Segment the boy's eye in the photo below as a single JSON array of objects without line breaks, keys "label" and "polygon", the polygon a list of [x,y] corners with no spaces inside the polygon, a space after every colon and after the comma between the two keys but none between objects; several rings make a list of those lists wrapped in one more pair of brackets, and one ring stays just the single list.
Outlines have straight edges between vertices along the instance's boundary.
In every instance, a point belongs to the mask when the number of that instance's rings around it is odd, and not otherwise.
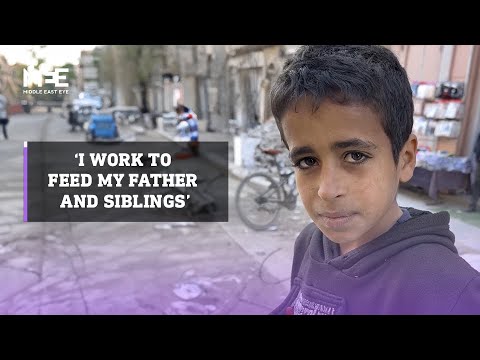
[{"label": "boy's eye", "polygon": [[293,165],[297,167],[298,167],[301,169],[307,169],[311,167],[316,165],[316,160],[312,157],[306,157],[298,161]]},{"label": "boy's eye", "polygon": [[360,152],[351,152],[346,154],[345,159],[347,162],[356,164],[364,162],[365,160],[369,158],[369,157],[364,154]]}]

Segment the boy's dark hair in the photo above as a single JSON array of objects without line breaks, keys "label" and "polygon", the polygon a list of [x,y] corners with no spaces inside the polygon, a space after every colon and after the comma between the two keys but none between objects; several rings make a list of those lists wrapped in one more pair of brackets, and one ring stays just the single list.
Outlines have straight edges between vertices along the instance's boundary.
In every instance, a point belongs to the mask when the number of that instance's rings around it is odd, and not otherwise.
[{"label": "boy's dark hair", "polygon": [[413,102],[411,86],[406,72],[399,62],[396,56],[388,48],[372,45],[309,45],[300,47],[296,52],[293,57],[285,62],[282,72],[273,84],[271,92],[271,107],[284,144],[288,147],[285,140],[281,123],[281,119],[289,109],[296,106],[297,101],[305,97],[313,100],[313,112],[318,109],[323,99],[328,99],[341,105],[360,104],[369,106],[380,115],[384,131],[390,140],[395,164],[397,164],[400,151],[411,133],[413,124]]}]

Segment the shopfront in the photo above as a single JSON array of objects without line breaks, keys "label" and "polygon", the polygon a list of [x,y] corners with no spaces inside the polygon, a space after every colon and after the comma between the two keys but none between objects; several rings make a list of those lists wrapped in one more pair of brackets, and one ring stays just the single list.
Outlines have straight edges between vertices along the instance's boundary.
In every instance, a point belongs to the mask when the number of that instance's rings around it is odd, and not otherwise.
[{"label": "shopfront", "polygon": [[413,132],[418,138],[417,166],[413,177],[408,185],[422,188],[434,201],[438,200],[438,193],[442,191],[453,193],[465,193],[470,191],[472,167],[470,156],[474,141],[480,128],[479,124],[480,106],[480,81],[478,71],[480,59],[478,46],[466,45],[396,45],[390,47],[397,55],[400,61],[407,71],[412,87],[414,106],[414,117]]}]

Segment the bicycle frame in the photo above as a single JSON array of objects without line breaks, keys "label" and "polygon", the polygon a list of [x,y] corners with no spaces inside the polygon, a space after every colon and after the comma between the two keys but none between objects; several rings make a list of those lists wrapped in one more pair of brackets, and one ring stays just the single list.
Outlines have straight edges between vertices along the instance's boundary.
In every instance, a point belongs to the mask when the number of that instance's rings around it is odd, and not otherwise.
[{"label": "bicycle frame", "polygon": [[[283,171],[288,167],[286,165],[282,166],[274,155],[272,161],[275,166],[278,177],[278,184],[281,189],[282,195],[282,200],[278,201],[270,200],[270,202],[277,202],[284,207],[290,210],[296,207],[296,202],[298,194],[295,184],[295,174],[294,170],[287,172]],[[292,176],[293,178],[293,183],[289,183]],[[267,189],[267,190],[263,196],[271,189]]]},{"label": "bicycle frame", "polygon": [[[265,230],[275,222],[282,207],[292,210],[295,210],[298,193],[294,181],[294,171],[287,168],[282,161],[275,157],[278,153],[271,151],[262,151],[266,154],[273,157],[268,158],[266,171],[258,171],[250,174],[242,180],[236,192],[235,199],[237,210],[241,219],[246,225],[255,230]],[[247,186],[250,190],[245,191]]]}]

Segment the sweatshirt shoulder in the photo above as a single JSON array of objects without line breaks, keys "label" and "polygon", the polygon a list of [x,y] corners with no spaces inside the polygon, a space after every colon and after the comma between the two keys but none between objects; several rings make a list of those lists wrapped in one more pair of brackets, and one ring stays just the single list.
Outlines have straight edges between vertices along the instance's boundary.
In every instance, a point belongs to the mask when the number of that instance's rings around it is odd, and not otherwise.
[{"label": "sweatshirt shoulder", "polygon": [[468,283],[460,294],[457,301],[451,310],[451,314],[466,315],[471,315],[473,314],[480,315],[480,275],[478,272]]}]

